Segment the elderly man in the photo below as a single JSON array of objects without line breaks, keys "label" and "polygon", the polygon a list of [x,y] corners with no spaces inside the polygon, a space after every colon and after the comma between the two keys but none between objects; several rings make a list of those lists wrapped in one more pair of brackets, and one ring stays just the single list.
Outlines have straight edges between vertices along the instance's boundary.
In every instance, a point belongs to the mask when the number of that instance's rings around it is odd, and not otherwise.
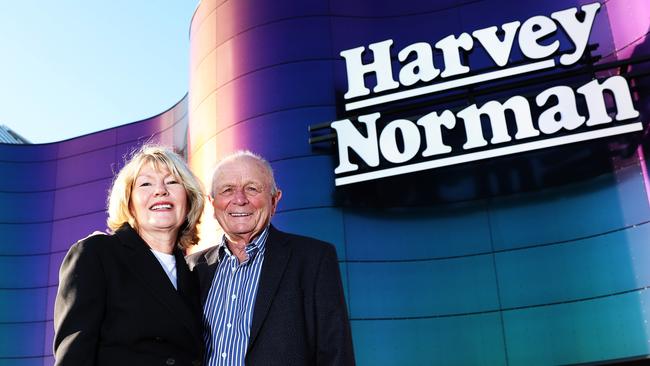
[{"label": "elderly man", "polygon": [[284,233],[274,228],[270,222],[282,194],[277,188],[270,165],[263,158],[244,150],[224,158],[216,167],[212,178],[211,197],[215,217],[225,233],[221,245],[187,256],[188,265],[199,275],[204,313],[204,339],[206,346],[205,365],[354,365],[354,360],[350,329],[335,250],[330,244],[311,238]]}]

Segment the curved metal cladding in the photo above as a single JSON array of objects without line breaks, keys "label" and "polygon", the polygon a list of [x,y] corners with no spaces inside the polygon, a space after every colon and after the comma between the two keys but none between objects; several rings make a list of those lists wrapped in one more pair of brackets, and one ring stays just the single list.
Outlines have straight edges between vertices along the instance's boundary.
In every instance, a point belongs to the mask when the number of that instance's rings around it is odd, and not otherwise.
[{"label": "curved metal cladding", "polygon": [[[329,156],[314,156],[306,140],[306,125],[311,122],[332,120],[336,116],[333,87],[333,63],[327,1],[295,1],[278,2],[232,1],[202,1],[191,23],[190,90],[189,112],[191,124],[188,138],[190,162],[206,183],[216,159],[229,151],[246,148],[260,153],[270,160],[278,174],[279,181],[288,191],[284,199],[284,211],[291,212],[300,209],[311,209],[304,212],[330,213],[332,188],[331,179],[332,162]],[[296,188],[290,186],[298,182],[294,169],[311,172],[307,180],[301,183],[312,185],[318,193],[310,196],[304,187]],[[203,242],[215,243],[216,223],[204,219]],[[312,211],[313,207],[322,207],[322,211]]]},{"label": "curved metal cladding", "polygon": [[186,146],[187,114],[187,100],[183,99],[175,106],[163,113],[145,120],[56,143],[27,145],[0,144],[0,238],[0,350],[0,365],[52,365],[53,311],[60,264],[68,249],[73,243],[96,230],[105,230],[107,192],[114,173],[124,161],[124,157],[143,142],[157,142],[174,146],[182,152]]},{"label": "curved metal cladding", "polygon": [[[618,139],[608,139],[540,152],[382,180],[335,189],[332,173],[337,162],[336,151],[309,146],[307,126],[336,120],[343,112],[341,105],[347,86],[344,60],[337,54],[341,51],[393,38],[393,64],[397,64],[396,50],[416,42],[434,42],[446,36],[541,15],[590,3],[586,1],[374,1],[350,0],[304,1],[203,0],[191,23],[191,62],[189,152],[191,164],[207,183],[212,165],[220,156],[237,149],[252,149],[270,160],[284,194],[274,223],[282,229],[318,237],[337,245],[351,318],[357,360],[360,365],[540,365],[591,362],[650,355],[647,319],[650,278],[650,214],[647,175],[643,147],[615,155]],[[648,56],[649,5],[643,0],[611,0],[603,3],[590,38],[605,62],[634,55]],[[646,122],[650,98],[647,82],[639,82],[634,96]],[[491,98],[497,99],[524,92],[540,91],[539,87],[526,86]],[[215,243],[214,223],[201,236]]]}]

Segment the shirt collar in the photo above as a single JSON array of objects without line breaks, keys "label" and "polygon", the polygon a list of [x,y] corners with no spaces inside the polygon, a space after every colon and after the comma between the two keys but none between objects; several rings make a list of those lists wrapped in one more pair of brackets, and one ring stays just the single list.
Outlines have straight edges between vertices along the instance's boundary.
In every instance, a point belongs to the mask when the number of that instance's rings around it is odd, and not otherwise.
[{"label": "shirt collar", "polygon": [[[245,250],[247,254],[248,258],[247,262],[253,260],[258,253],[262,251],[265,247],[266,242],[269,232],[270,223],[265,228],[257,237],[247,244]],[[223,254],[219,256],[221,257],[225,254],[232,255],[226,244],[227,242],[226,235],[222,236],[220,252]]]}]

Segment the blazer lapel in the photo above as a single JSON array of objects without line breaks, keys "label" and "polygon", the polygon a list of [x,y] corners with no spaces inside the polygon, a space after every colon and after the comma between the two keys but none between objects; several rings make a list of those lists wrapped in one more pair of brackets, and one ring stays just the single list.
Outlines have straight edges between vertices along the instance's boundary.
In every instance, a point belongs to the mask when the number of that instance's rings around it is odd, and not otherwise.
[{"label": "blazer lapel", "polygon": [[197,264],[195,268],[198,274],[201,293],[201,304],[205,304],[213,279],[217,267],[219,262],[219,254],[221,245],[217,245],[206,250],[202,257]]},{"label": "blazer lapel", "polygon": [[[168,309],[174,318],[177,318],[190,329],[191,334],[197,334],[195,321],[187,304],[185,304],[180,295],[173,286],[159,263],[144,241],[139,236],[130,226],[123,226],[115,232],[125,249],[129,267],[133,273],[135,278],[141,282],[144,286],[164,307]],[[178,283],[180,284],[189,278],[181,274]],[[179,263],[177,258],[177,277],[179,274],[179,269],[183,263]]]},{"label": "blazer lapel", "polygon": [[[195,332],[193,334],[201,334],[201,328],[200,317],[196,316],[201,313],[201,306],[199,296],[198,283],[194,273],[189,271],[189,269],[185,261],[183,254],[180,250],[175,250],[174,254],[176,259],[177,267],[177,282],[178,290],[181,300],[185,301],[186,305],[193,311],[195,315],[189,314],[191,317],[191,324],[193,324]],[[198,340],[202,343],[202,338]]]},{"label": "blazer lapel", "polygon": [[271,225],[269,235],[267,239],[264,257],[264,262],[262,266],[256,299],[255,303],[248,348],[252,346],[267,315],[271,304],[280,284],[291,254],[290,248],[286,245],[288,239],[280,232]]}]

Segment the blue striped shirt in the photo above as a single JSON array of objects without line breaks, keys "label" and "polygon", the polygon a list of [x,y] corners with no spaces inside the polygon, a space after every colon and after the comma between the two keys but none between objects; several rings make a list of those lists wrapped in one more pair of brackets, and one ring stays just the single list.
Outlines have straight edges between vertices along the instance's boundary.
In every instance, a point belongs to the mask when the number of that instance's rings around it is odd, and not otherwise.
[{"label": "blue striped shirt", "polygon": [[244,365],[245,356],[249,340],[254,306],[262,265],[264,259],[265,245],[269,230],[268,226],[263,232],[245,248],[248,258],[245,262],[240,263],[237,257],[231,253],[227,247],[225,237],[223,238],[219,252],[220,259],[204,306],[204,339],[206,347],[205,366],[219,366]]}]

